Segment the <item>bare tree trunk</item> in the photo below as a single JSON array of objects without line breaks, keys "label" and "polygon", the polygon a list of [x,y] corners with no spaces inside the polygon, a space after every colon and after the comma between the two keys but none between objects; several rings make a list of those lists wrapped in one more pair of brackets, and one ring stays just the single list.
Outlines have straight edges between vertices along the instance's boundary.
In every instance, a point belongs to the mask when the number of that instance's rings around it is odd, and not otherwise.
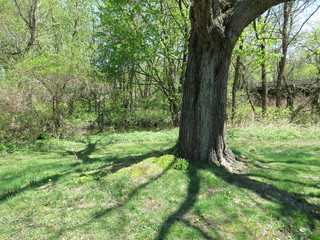
[{"label": "bare tree trunk", "polygon": [[319,101],[320,97],[320,93],[318,92],[315,96],[311,104],[312,104],[312,113],[316,114],[320,114],[320,105]]},{"label": "bare tree trunk", "polygon": [[285,2],[283,8],[283,15],[284,13],[283,20],[283,25],[281,34],[282,36],[282,56],[281,56],[278,68],[278,72],[276,86],[276,107],[280,108],[281,106],[282,92],[282,82],[284,77],[284,73],[286,65],[287,55],[289,43],[289,25],[290,15],[292,11],[293,2]]},{"label": "bare tree trunk", "polygon": [[[259,42],[259,45],[261,53],[261,81],[262,85],[261,102],[262,111],[263,115],[265,115],[267,110],[268,99],[268,95],[267,76],[267,68],[266,63],[267,59],[266,54],[266,39],[260,36],[259,29],[258,31],[257,25],[255,20],[253,23],[253,25],[254,29],[256,37],[256,38]],[[266,24],[268,16],[264,21],[263,23]],[[264,27],[260,32],[265,30]],[[259,21],[261,21],[260,18]]]},{"label": "bare tree trunk", "polygon": [[[261,104],[262,108],[262,112],[265,116],[267,110],[268,98],[268,94],[267,77],[267,70],[266,65],[267,64],[263,63],[261,65],[261,72],[262,90],[262,95],[261,93],[262,100]],[[261,50],[263,54],[263,58],[265,59],[266,58],[265,47],[265,38],[263,41],[263,44],[260,45]]]},{"label": "bare tree trunk", "polygon": [[171,115],[172,122],[175,127],[178,127],[180,122],[180,109],[177,103],[177,100],[172,100],[174,101],[169,101],[169,103]]},{"label": "bare tree trunk", "polygon": [[[236,116],[237,102],[237,92],[239,88],[240,74],[241,61],[241,57],[239,54],[236,59],[235,71],[234,80],[232,87],[232,107],[231,120],[234,120],[235,114]],[[239,49],[240,51],[243,49],[243,45],[241,44],[240,43]]]},{"label": "bare tree trunk", "polygon": [[60,133],[59,133],[61,126],[61,112],[59,106],[60,101],[59,100],[59,96],[55,95],[53,96],[52,97],[52,104],[53,118],[53,122],[55,135],[56,137],[60,137]]},{"label": "bare tree trunk", "polygon": [[295,86],[293,84],[293,88],[289,85],[286,78],[284,77],[283,79],[285,83],[286,87],[286,94],[287,104],[286,108],[289,108],[292,113],[294,109],[294,100],[296,92]]}]

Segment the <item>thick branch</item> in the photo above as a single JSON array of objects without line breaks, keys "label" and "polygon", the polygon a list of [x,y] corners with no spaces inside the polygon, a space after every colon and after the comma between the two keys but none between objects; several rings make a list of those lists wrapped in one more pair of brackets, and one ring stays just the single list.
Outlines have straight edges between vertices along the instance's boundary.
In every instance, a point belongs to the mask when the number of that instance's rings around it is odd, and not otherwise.
[{"label": "thick branch", "polygon": [[320,92],[320,87],[317,87],[311,94],[309,98],[304,102],[297,107],[292,113],[291,120],[290,118],[290,123],[293,122],[293,121],[303,108],[304,108],[311,102],[320,95],[318,95]]},{"label": "thick branch", "polygon": [[242,0],[236,5],[228,18],[228,28],[229,32],[228,36],[232,42],[236,42],[238,37],[244,29],[246,27],[255,19],[267,10],[272,7],[278,4],[291,1],[293,0]]}]

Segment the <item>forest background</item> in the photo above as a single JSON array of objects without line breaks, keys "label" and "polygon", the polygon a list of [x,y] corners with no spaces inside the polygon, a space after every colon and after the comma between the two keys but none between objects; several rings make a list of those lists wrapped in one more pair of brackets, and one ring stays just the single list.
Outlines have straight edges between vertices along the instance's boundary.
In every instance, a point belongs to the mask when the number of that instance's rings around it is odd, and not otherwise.
[{"label": "forest background", "polygon": [[[32,0],[28,1],[14,0],[0,0],[0,9],[0,150],[10,149],[11,144],[50,137],[66,137],[81,134],[89,131],[93,133],[133,128],[150,128],[162,126],[179,126],[182,88],[184,82],[190,24],[188,19],[190,2],[182,0],[146,0],[142,1],[96,0]],[[319,1],[295,1],[274,7],[253,22],[245,31],[239,40],[234,52],[229,77],[228,124],[239,126],[254,124],[276,123],[317,124],[320,118],[319,88],[320,70],[320,42]]]}]

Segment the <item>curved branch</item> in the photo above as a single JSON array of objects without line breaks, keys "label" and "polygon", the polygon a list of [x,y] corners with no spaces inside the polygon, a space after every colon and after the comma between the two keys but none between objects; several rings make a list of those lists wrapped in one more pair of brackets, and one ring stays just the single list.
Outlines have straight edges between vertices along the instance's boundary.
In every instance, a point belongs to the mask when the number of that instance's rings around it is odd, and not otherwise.
[{"label": "curved branch", "polygon": [[294,0],[242,0],[237,4],[229,14],[227,22],[227,26],[229,31],[228,36],[232,42],[236,42],[241,33],[244,29],[246,27],[255,19],[270,8],[281,3],[288,2]]}]

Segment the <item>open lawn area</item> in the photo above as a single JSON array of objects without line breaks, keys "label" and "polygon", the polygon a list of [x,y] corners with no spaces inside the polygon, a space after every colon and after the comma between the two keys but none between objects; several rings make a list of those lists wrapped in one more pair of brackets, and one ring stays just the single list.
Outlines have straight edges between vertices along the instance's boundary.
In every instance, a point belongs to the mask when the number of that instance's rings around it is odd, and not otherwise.
[{"label": "open lawn area", "polygon": [[19,149],[12,153],[0,155],[0,239],[37,239],[96,239],[132,239],[136,240],[159,239],[185,240],[194,239],[227,239],[234,240],[255,239],[259,240],[286,239],[320,239],[320,126],[296,127],[259,126],[253,127],[229,129],[228,135],[231,148],[244,161],[244,167],[241,173],[230,173],[218,168],[195,164],[191,164],[170,154],[170,149],[175,145],[179,129],[171,129],[85,136],[67,140],[52,139],[39,141],[31,146]]}]

